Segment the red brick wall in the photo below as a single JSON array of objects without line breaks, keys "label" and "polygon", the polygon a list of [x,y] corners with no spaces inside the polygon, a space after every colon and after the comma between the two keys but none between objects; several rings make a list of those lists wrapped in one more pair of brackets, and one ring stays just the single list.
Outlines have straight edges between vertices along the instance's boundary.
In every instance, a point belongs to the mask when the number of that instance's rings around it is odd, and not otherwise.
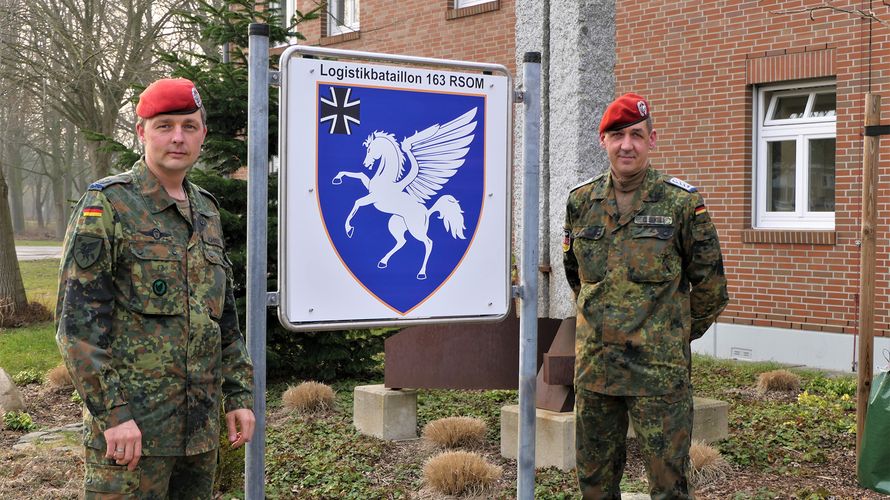
[{"label": "red brick wall", "polygon": [[[323,18],[301,25],[300,30],[307,38],[306,44],[345,49],[502,64],[515,74],[515,17],[514,0],[501,0],[455,11],[452,0],[362,0],[360,6],[360,30],[358,34],[350,34],[331,37],[321,37]],[[323,0],[296,0],[299,10],[308,11]]]},{"label": "red brick wall", "polygon": [[[845,333],[856,333],[858,322],[860,212],[861,208],[864,95],[868,90],[869,22],[853,14],[829,10],[799,13],[779,12],[825,5],[821,0],[729,0],[717,2],[654,0],[618,0],[616,10],[616,93],[635,91],[650,98],[659,142],[652,163],[700,188],[721,236],[732,301],[720,321],[742,324]],[[834,232],[752,230],[752,84],[825,75],[837,78],[836,222]],[[876,335],[890,336],[890,248],[887,229],[890,222],[890,173],[880,174],[876,291]],[[872,23],[871,92],[883,95],[883,123],[890,123],[890,27]],[[890,135],[882,138],[879,172],[890,172]],[[869,1],[838,0],[829,4],[843,9],[868,9]],[[890,7],[872,1],[875,14],[890,23]]]}]

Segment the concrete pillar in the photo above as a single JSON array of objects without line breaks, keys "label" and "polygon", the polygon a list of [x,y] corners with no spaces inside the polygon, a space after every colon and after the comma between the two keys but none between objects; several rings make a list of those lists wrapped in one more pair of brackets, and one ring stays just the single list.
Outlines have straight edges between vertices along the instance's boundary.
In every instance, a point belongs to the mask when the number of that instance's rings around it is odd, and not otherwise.
[{"label": "concrete pillar", "polygon": [[[536,447],[535,462],[536,468],[553,467],[568,471],[575,467],[575,418],[573,412],[555,412],[538,409],[536,417]],[[693,397],[694,409],[693,440],[711,442],[727,438],[729,434],[728,429],[728,403],[708,398]],[[518,405],[508,405],[501,408],[501,455],[506,458],[515,459],[517,455],[518,431]],[[628,430],[628,438],[636,437],[631,424]]]},{"label": "concrete pillar", "polygon": [[[526,51],[542,51],[541,201],[540,234],[541,263],[544,270],[539,278],[539,316],[560,319],[574,315],[572,295],[564,277],[561,245],[566,201],[570,187],[605,170],[608,165],[607,157],[598,145],[597,126],[605,108],[615,95],[614,67],[615,63],[615,0],[516,0],[516,41],[517,65]],[[522,115],[518,107],[515,121],[515,165],[522,165]],[[518,197],[522,191],[521,178],[514,175],[514,234],[521,234],[521,218],[516,210],[522,206]]]},{"label": "concrete pillar", "polygon": [[375,385],[357,386],[354,390],[354,401],[353,424],[358,432],[385,440],[397,441],[417,438],[417,392],[411,389],[395,390],[386,389],[383,384]]}]

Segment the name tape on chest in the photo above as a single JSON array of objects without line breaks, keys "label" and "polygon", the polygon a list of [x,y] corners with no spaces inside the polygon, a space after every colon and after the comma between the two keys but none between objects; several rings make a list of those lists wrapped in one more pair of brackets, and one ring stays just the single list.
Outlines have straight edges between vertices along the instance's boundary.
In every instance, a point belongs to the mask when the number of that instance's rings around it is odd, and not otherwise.
[{"label": "name tape on chest", "polygon": [[668,226],[672,225],[673,221],[672,217],[668,216],[646,215],[642,215],[634,217],[634,222],[636,225],[653,226]]},{"label": "name tape on chest", "polygon": [[697,188],[687,183],[686,182],[675,177],[672,177],[665,182],[680,188],[688,192],[696,192]]}]

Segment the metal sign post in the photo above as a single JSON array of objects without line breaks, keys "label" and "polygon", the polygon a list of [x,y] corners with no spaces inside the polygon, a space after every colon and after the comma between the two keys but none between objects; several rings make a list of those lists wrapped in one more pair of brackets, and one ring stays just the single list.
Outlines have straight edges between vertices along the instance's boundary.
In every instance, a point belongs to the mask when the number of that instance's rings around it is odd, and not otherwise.
[{"label": "metal sign post", "polygon": [[510,305],[510,176],[512,84],[508,70],[499,65],[298,46],[291,46],[281,54],[279,226],[279,318],[283,326],[294,331],[336,330],[382,326],[502,320]]},{"label": "metal sign post", "polygon": [[246,322],[248,351],[254,366],[254,411],[256,422],[254,437],[246,446],[245,469],[245,495],[248,500],[264,499],[264,474],[266,387],[267,230],[268,190],[268,122],[269,72],[268,65],[269,25],[254,23],[249,25],[248,136],[248,217],[247,240],[247,285]]},{"label": "metal sign post", "polygon": [[535,398],[537,363],[538,279],[539,249],[538,245],[540,168],[539,153],[541,111],[540,106],[540,64],[541,56],[539,52],[527,52],[523,59],[523,91],[524,119],[523,138],[522,237],[520,279],[522,284],[519,293],[521,301],[520,334],[519,399],[519,444],[517,466],[517,499],[530,500],[534,498],[535,456],[535,421],[536,417]]}]

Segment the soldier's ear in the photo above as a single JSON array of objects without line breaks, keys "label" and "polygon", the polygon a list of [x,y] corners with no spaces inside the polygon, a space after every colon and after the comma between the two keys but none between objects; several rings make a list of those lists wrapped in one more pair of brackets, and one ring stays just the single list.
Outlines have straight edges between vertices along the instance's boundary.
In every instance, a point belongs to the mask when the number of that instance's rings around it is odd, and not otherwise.
[{"label": "soldier's ear", "polygon": [[140,143],[144,144],[145,143],[144,136],[145,128],[144,130],[144,125],[141,123],[137,123],[136,125],[136,129],[138,140],[139,138]]}]

